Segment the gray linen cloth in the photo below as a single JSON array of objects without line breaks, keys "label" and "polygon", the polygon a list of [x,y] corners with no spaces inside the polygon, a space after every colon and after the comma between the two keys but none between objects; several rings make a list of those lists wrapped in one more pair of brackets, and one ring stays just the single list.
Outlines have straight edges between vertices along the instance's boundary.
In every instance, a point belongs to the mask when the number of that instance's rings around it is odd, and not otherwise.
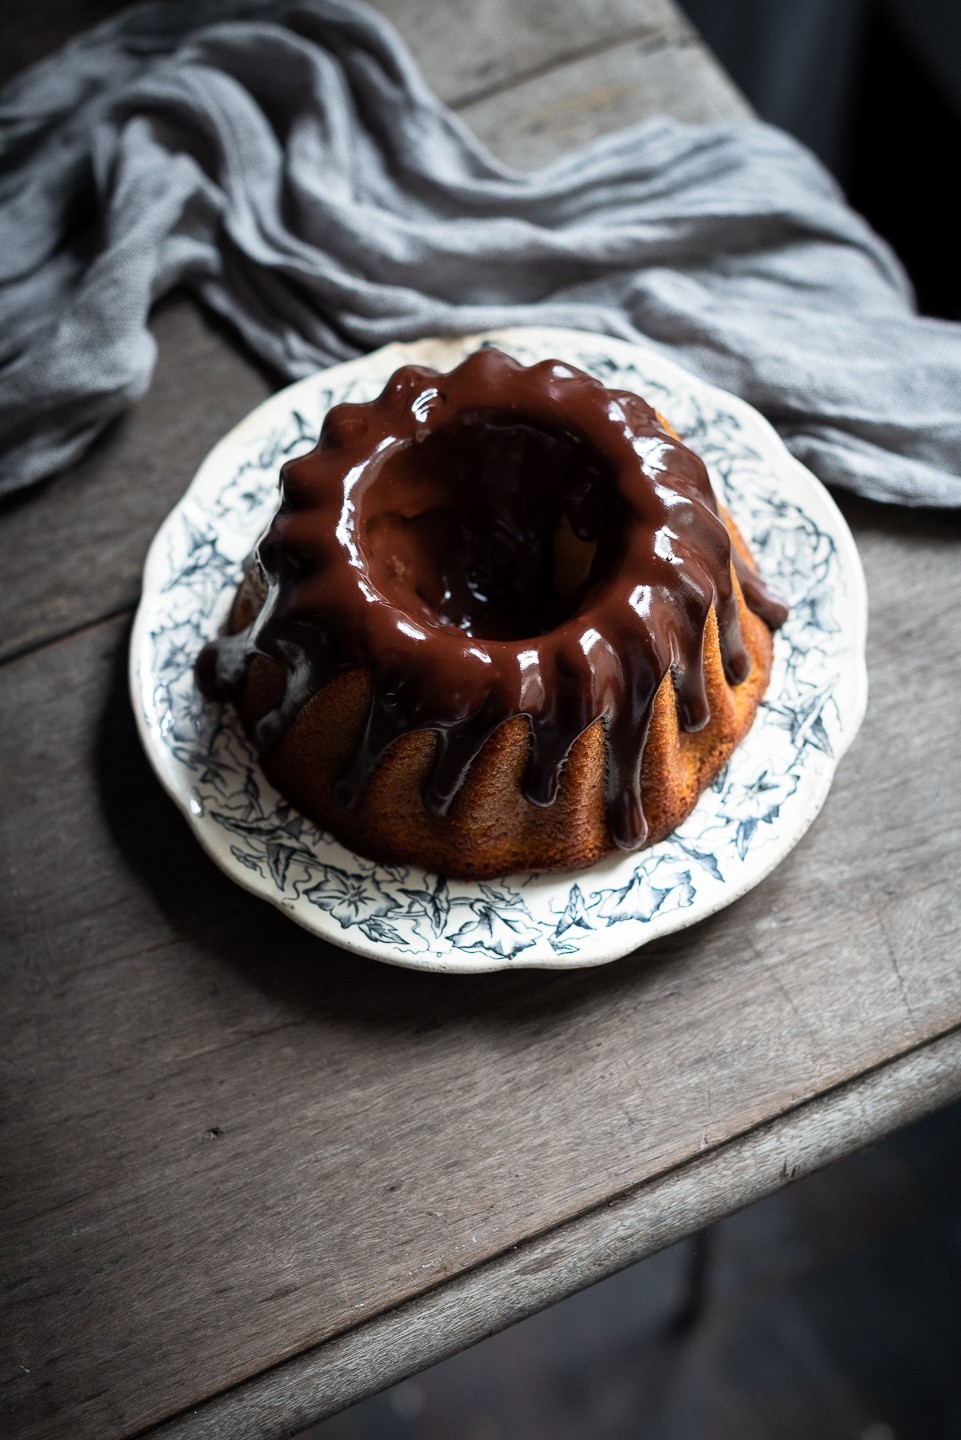
[{"label": "gray linen cloth", "polygon": [[750,123],[687,126],[663,119],[612,134],[530,177],[499,165],[430,91],[387,21],[348,0],[226,3],[140,5],[90,31],[7,86],[0,100],[0,491],[12,491],[72,464],[106,423],[147,390],[156,356],[147,320],[152,303],[177,284],[221,314],[281,376],[293,378],[396,339],[521,323],[555,323],[644,340],[757,406],[820,478],[880,499],[927,505],[961,505],[961,326],[916,316],[908,283],[890,251],[845,204],[831,178],[801,146],[772,128]]}]

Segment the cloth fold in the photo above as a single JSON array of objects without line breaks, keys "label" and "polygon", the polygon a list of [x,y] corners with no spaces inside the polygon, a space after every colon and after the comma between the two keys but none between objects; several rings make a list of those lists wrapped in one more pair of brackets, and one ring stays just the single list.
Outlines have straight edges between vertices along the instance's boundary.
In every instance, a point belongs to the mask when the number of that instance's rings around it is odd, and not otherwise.
[{"label": "cloth fold", "polygon": [[523,323],[571,326],[647,342],[757,406],[820,478],[881,500],[944,506],[961,504],[961,325],[916,316],[908,281],[890,250],[845,203],[832,179],[801,145],[759,122],[690,126],[661,118],[608,136],[530,176],[500,165],[430,91],[394,30],[380,14],[348,0],[203,0],[139,5],[88,32],[8,85],[0,96],[0,491],[13,491],[72,464],[108,421],[145,393],[156,355],[147,320],[152,304],[175,285],[186,287],[225,319],[281,376],[292,379],[393,340]]}]

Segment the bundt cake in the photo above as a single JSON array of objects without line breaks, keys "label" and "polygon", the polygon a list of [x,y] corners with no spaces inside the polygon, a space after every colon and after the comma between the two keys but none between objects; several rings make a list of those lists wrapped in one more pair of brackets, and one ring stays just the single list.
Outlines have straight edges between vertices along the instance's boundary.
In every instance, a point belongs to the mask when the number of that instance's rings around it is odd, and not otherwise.
[{"label": "bundt cake", "polygon": [[207,646],[197,662],[198,680],[206,695],[233,699],[271,780],[292,803],[356,851],[390,863],[408,862],[464,879],[587,865],[617,848],[630,850],[665,837],[684,819],[747,731],[769,680],[774,630],[787,612],[756,575],[749,551],[729,516],[720,513],[704,466],[648,404],[555,359],[527,367],[495,349],[484,347],[447,374],[416,366],[399,368],[376,401],[332,407],[315,450],[283,466],[281,503],[237,591],[227,635]]}]

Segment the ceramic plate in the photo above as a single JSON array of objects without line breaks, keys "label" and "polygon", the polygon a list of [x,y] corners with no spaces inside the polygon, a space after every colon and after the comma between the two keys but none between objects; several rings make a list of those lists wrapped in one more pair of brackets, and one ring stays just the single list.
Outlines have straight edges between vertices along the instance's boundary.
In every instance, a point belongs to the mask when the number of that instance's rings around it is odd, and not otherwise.
[{"label": "ceramic plate", "polygon": [[[837,763],[859,728],[866,702],[866,593],[859,557],[845,521],[820,483],[790,456],[770,426],[745,403],[699,380],[653,351],[582,331],[516,328],[463,337],[398,344],[295,383],[258,407],[214,448],[150,547],[131,649],[131,690],[143,742],[155,770],[211,857],[239,884],[277,905],[307,929],[352,951],[413,968],[466,972],[523,966],[575,967],[604,963],[718,910],[759,882],[798,842],[824,802]],[[787,594],[792,614],[776,641],[773,679],[752,730],[686,822],[668,840],[640,853],[622,854],[577,873],[517,875],[483,884],[448,880],[412,866],[380,865],[349,851],[293,809],[268,783],[231,707],[206,702],[196,690],[191,669],[201,646],[222,628],[244,561],[275,508],[280,463],[314,445],[324,413],[336,402],[371,400],[398,365],[415,362],[446,369],[483,344],[496,344],[526,364],[557,355],[613,386],[636,391],[661,410],[707,464],[715,489],[749,540],[762,573]]]}]

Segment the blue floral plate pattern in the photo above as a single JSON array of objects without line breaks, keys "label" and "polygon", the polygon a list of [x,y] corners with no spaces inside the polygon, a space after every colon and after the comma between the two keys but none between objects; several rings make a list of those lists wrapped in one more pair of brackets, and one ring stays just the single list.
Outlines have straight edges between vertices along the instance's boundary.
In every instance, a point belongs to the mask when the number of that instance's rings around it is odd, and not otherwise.
[{"label": "blue floral plate pattern", "polygon": [[[866,594],[859,557],[844,520],[820,483],[790,456],[770,426],[745,403],[699,380],[653,351],[585,332],[526,328],[395,345],[299,381],[265,401],[215,447],[150,547],[131,647],[130,676],[134,709],[148,758],[210,856],[237,882],[281,908],[302,926],[347,949],[406,967],[461,972],[528,966],[560,968],[604,963],[720,909],[759,882],[798,842],[824,802],[837,762],[858,730],[866,704]],[[232,708],[209,703],[195,689],[192,666],[204,642],[223,626],[244,560],[276,507],[278,470],[285,458],[310,448],[332,403],[373,399],[399,364],[422,363],[446,370],[479,345],[495,343],[526,363],[557,355],[616,387],[635,390],[662,411],[707,464],[716,490],[748,539],[763,575],[787,594],[792,614],[778,638],[770,690],[750,733],[686,822],[667,840],[648,850],[616,856],[575,874],[521,875],[479,884],[449,880],[412,866],[381,865],[349,851],[291,807],[266,780]]]}]

